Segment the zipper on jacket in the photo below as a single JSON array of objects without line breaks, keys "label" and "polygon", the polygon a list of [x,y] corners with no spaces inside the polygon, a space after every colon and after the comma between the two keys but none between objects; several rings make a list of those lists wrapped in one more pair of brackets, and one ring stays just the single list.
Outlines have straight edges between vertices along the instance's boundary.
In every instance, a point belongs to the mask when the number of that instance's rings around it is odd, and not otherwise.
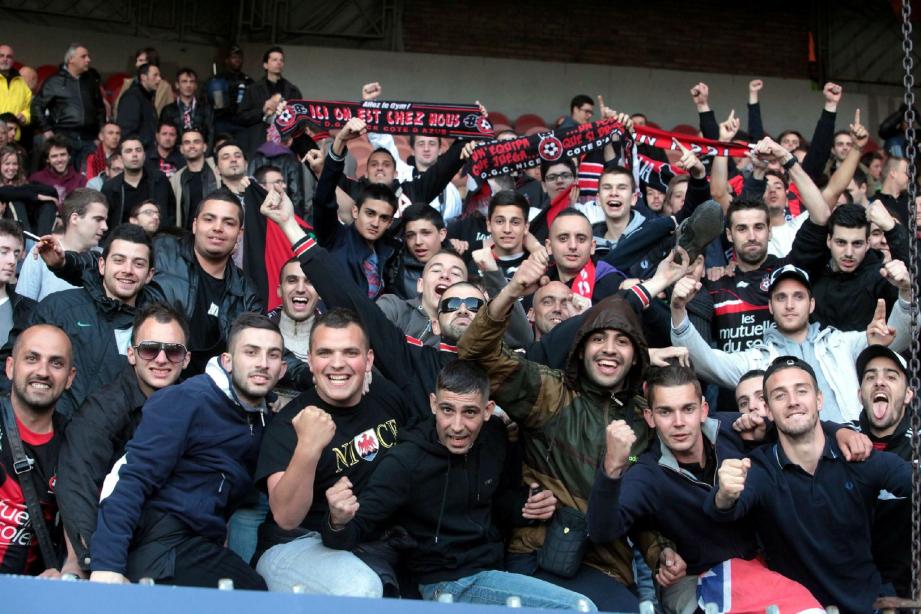
[{"label": "zipper on jacket", "polygon": [[221,471],[221,481],[219,485],[218,494],[222,493],[222,491],[226,478],[225,474]]}]

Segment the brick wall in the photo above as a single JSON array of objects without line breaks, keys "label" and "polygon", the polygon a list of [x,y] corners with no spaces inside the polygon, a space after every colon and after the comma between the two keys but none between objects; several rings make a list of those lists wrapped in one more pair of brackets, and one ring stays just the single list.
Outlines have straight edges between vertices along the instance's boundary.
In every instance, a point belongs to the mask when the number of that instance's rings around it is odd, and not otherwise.
[{"label": "brick wall", "polygon": [[412,52],[672,69],[735,74],[754,74],[768,77],[807,78],[807,35],[810,19],[809,2],[751,3],[737,0],[733,3],[718,0],[633,2],[613,0],[503,2],[495,0],[460,0],[448,3],[425,0],[405,0],[403,24],[405,50]]}]

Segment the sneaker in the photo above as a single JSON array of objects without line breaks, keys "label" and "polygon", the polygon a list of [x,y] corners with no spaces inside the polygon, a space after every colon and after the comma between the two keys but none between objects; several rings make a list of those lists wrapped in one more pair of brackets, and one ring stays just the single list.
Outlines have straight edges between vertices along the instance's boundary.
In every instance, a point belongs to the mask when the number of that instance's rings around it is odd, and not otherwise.
[{"label": "sneaker", "polygon": [[708,200],[697,207],[690,217],[681,222],[676,231],[676,244],[686,250],[692,263],[701,255],[712,241],[720,236],[723,226],[722,207],[714,200]]}]

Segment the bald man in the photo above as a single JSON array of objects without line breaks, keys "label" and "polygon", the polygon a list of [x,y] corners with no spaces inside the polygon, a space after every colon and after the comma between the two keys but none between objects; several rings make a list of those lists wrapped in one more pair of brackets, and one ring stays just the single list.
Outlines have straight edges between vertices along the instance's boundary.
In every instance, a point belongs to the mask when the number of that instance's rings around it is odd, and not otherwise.
[{"label": "bald man", "polygon": [[560,281],[551,281],[536,291],[534,295],[532,305],[528,312],[528,320],[533,325],[535,341],[539,340],[542,336],[548,334],[555,326],[572,316],[575,312],[573,302],[573,292],[566,284]]}]

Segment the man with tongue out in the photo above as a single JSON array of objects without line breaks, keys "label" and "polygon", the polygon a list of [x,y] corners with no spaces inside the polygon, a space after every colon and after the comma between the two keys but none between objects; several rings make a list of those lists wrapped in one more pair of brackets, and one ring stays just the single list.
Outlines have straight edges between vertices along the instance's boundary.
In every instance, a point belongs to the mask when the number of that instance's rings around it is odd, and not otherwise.
[{"label": "man with tongue out", "polygon": [[[891,452],[910,462],[912,458],[910,414],[907,410],[915,392],[908,385],[909,373],[905,359],[885,346],[871,345],[861,352],[856,362],[860,385],[859,392],[863,410],[854,424],[872,440],[875,450]],[[883,490],[877,500],[872,528],[872,544],[874,559],[884,582],[891,582],[899,596],[910,598],[911,584],[911,512],[910,499],[898,498]]]}]

